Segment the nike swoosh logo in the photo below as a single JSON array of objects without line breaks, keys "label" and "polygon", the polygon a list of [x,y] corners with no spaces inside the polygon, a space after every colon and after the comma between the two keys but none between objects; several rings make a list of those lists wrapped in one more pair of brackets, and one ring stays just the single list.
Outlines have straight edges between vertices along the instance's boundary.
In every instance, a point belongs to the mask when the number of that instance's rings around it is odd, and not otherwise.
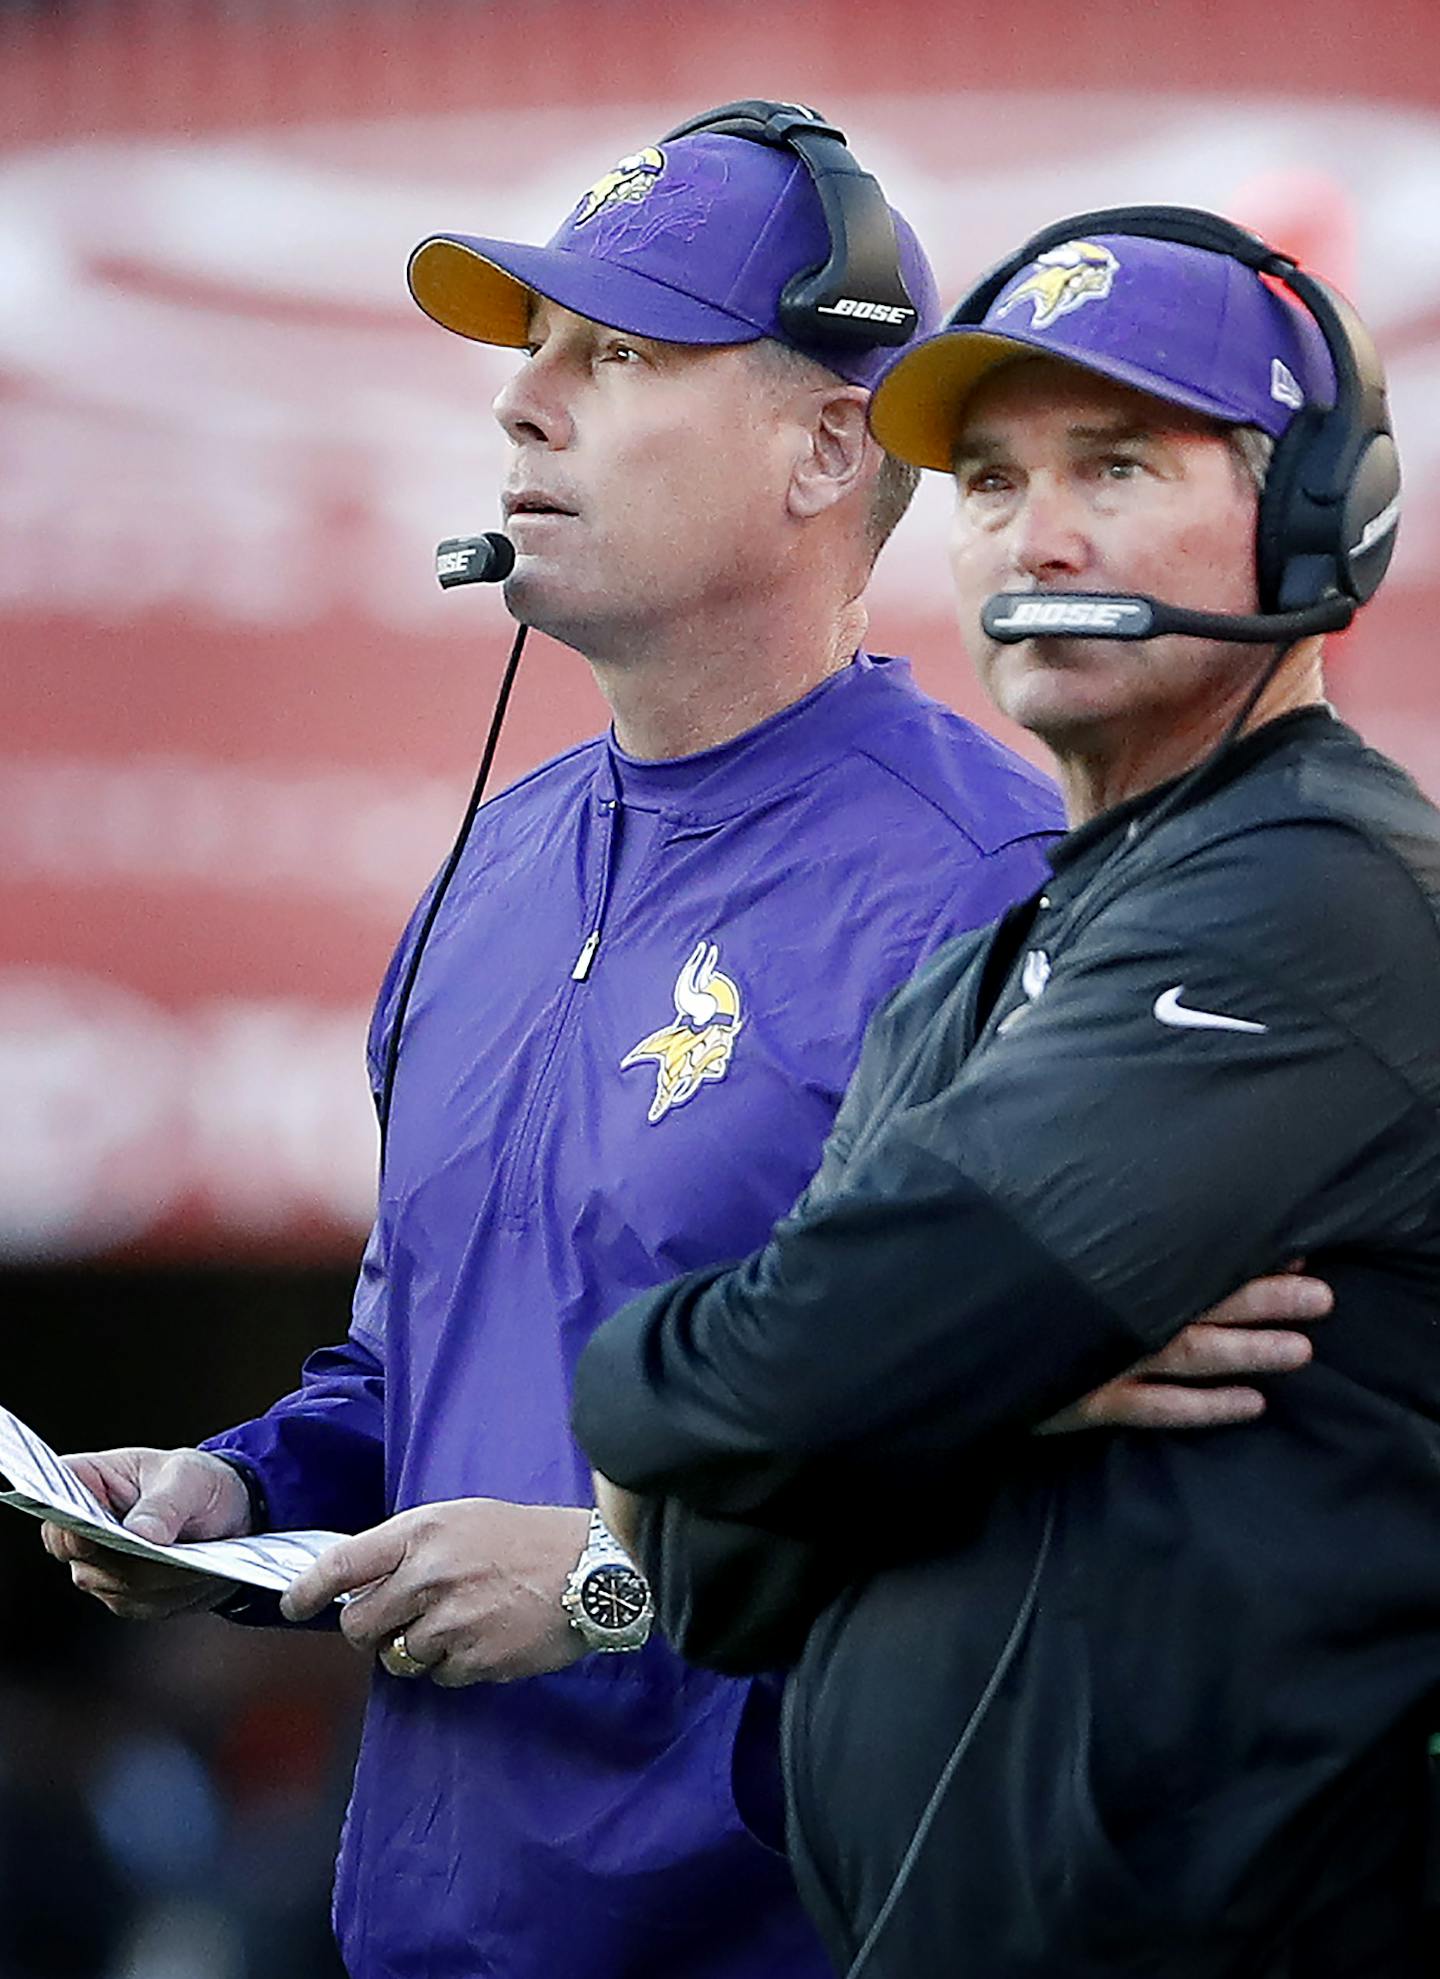
[{"label": "nike swoosh logo", "polygon": [[1265,1024],[1183,1005],[1180,1001],[1186,985],[1180,983],[1156,997],[1152,1013],[1161,1023],[1174,1027],[1227,1030],[1249,1033],[1264,1033],[1269,1029]]}]

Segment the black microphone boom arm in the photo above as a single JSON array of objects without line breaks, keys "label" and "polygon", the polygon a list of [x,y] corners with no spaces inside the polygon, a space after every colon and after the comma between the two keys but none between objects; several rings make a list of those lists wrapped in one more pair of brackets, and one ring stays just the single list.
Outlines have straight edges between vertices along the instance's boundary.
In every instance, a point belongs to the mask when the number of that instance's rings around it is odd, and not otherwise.
[{"label": "black microphone boom arm", "polygon": [[1037,637],[1078,637],[1141,641],[1168,634],[1181,634],[1219,641],[1256,645],[1285,643],[1346,627],[1354,616],[1355,601],[1335,595],[1302,610],[1270,614],[1238,615],[1187,610],[1142,594],[1051,592],[1005,592],[990,597],[982,608],[981,621],[985,633],[996,642],[1010,644]]}]

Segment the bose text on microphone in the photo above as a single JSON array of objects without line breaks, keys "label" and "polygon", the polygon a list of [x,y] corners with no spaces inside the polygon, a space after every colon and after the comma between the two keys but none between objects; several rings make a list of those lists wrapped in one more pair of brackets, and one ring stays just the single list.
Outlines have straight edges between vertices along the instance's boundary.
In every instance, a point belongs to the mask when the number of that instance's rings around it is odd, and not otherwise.
[{"label": "bose text on microphone", "polygon": [[1240,644],[1272,644],[1341,629],[1352,619],[1356,606],[1353,600],[1334,595],[1294,612],[1246,615],[1201,612],[1170,605],[1145,594],[1106,594],[1075,592],[1007,592],[991,596],[980,611],[984,633],[1000,643],[1012,644],[1034,637],[1079,637],[1139,641],[1167,634],[1180,634]]},{"label": "bose text on microphone", "polygon": [[511,541],[499,532],[488,532],[478,537],[445,539],[436,548],[436,576],[444,589],[467,584],[500,582],[510,575],[517,554]]}]

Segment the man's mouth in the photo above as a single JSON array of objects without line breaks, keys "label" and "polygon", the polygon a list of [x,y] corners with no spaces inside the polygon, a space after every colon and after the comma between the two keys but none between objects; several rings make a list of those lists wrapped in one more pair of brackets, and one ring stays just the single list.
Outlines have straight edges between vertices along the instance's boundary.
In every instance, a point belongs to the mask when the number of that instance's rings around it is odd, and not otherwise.
[{"label": "man's mouth", "polygon": [[574,517],[577,511],[559,498],[532,491],[505,493],[502,499],[502,510],[507,524],[526,517]]}]

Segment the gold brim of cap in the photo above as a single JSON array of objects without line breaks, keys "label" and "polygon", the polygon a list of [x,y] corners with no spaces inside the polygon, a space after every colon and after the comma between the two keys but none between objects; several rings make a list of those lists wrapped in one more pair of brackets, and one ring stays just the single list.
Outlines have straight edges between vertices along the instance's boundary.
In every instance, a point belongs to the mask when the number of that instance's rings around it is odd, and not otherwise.
[{"label": "gold brim of cap", "polygon": [[1018,360],[1045,354],[1034,346],[987,333],[970,330],[940,334],[908,351],[882,378],[870,401],[869,420],[874,437],[891,454],[918,467],[950,472],[965,409],[978,383],[990,373]]},{"label": "gold brim of cap", "polygon": [[473,250],[446,240],[432,240],[421,244],[411,258],[407,275],[411,292],[421,309],[442,326],[465,337],[492,345],[519,348],[527,342],[534,291]]}]

